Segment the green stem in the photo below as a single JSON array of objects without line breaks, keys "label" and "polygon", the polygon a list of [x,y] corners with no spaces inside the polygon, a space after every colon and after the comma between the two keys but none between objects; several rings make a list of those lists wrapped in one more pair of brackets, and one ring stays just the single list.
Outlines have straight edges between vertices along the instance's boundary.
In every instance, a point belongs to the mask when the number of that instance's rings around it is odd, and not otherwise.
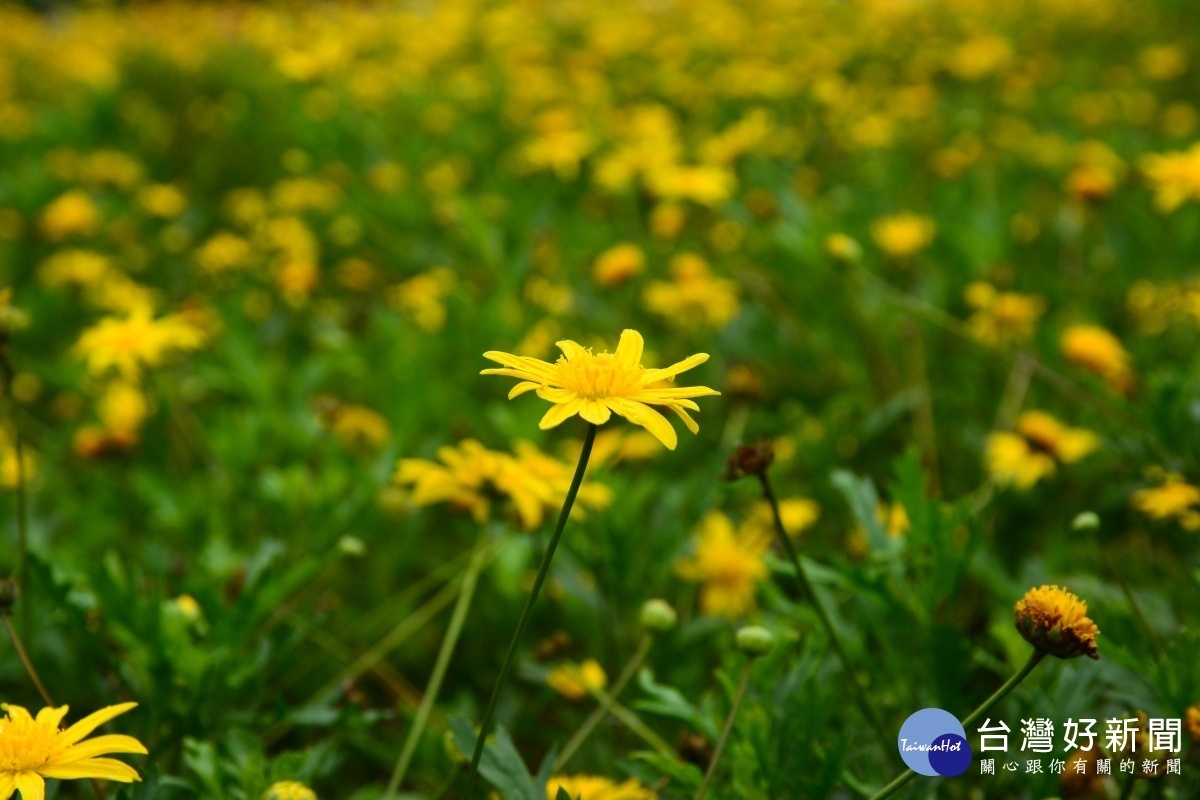
[{"label": "green stem", "polygon": [[815,611],[829,638],[834,651],[850,679],[854,697],[865,719],[873,730],[882,731],[882,727],[878,721],[854,670],[853,666],[829,615],[810,580],[792,541],[784,526],[776,497],[767,474],[763,471],[758,473],[764,496],[768,502],[772,511],[777,537],[794,568],[796,579],[802,593],[808,596]]},{"label": "green stem", "polygon": [[1129,800],[1132,796],[1135,785],[1136,775],[1131,773],[1129,777],[1126,781],[1123,787],[1119,800]]},{"label": "green stem", "polygon": [[673,747],[644,723],[638,716],[606,694],[598,692],[597,697],[609,703],[610,713],[619,721],[661,754],[674,761],[679,761],[679,755]]},{"label": "green stem", "polygon": [[[961,722],[965,730],[998,703],[1020,684],[1045,657],[1045,653],[1039,650],[1035,650],[1025,665]],[[884,800],[915,777],[916,773],[910,769],[901,774],[871,798],[869,800]]]},{"label": "green stem", "polygon": [[507,678],[518,647],[531,617],[532,610],[545,580],[556,549],[583,479],[596,436],[597,426],[589,422],[587,431],[574,475],[565,499],[555,528],[545,551],[531,590],[504,659],[494,688],[483,718],[470,763],[467,782],[466,800],[471,800],[485,744],[490,731],[499,697]]},{"label": "green stem", "polygon": [[557,771],[562,769],[609,711],[612,705],[644,662],[654,639],[650,634],[645,634],[609,693],[601,697],[601,701],[569,741],[556,759],[555,767]]},{"label": "green stem", "polygon": [[384,796],[385,800],[392,800],[401,785],[429,718],[450,662],[470,607],[480,574],[484,566],[487,537],[486,529],[479,537],[473,550],[470,562],[462,580],[458,600],[454,609],[431,675],[412,725],[407,736]]},{"label": "green stem", "polygon": [[0,613],[0,619],[8,634],[16,652],[26,672],[46,705],[51,707],[55,705],[32,663],[23,645],[21,640],[6,613]]},{"label": "green stem", "polygon": [[716,743],[715,748],[700,786],[697,791],[694,800],[702,800],[705,795],[727,742],[738,714],[746,692],[754,663],[752,659],[747,659],[733,704],[722,731]]}]

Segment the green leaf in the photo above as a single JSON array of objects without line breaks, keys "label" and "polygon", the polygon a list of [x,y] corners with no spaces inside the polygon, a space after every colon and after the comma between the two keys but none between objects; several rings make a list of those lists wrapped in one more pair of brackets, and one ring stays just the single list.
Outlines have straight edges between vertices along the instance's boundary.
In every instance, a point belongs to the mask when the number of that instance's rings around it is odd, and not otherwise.
[{"label": "green leaf", "polygon": [[695,765],[668,757],[660,753],[651,751],[640,751],[632,755],[635,759],[645,762],[662,775],[670,778],[677,789],[682,789],[684,794],[691,795],[699,786],[703,777],[702,773]]},{"label": "green leaf", "polygon": [[[544,783],[540,790],[518,752],[507,730],[501,725],[496,725],[495,742],[486,743],[478,771],[500,794],[504,800],[545,800]],[[473,753],[477,738],[472,725],[465,719],[457,718],[450,721],[456,745],[465,757],[469,759]]]},{"label": "green leaf", "polygon": [[717,730],[710,720],[694,706],[677,690],[671,687],[655,683],[652,673],[647,669],[642,669],[638,675],[638,685],[652,698],[648,700],[638,700],[632,704],[635,709],[648,713],[675,719],[685,722],[711,739],[717,738]]},{"label": "green leaf", "polygon": [[559,787],[558,791],[556,795],[556,800],[576,800],[568,794],[565,788]]}]

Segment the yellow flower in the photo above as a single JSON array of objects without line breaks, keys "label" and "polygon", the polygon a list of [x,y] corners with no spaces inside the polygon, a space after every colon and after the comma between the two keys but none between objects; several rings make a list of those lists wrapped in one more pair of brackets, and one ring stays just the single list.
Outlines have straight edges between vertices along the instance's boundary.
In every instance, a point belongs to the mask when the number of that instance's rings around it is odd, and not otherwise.
[{"label": "yellow flower", "polygon": [[1187,710],[1187,729],[1191,737],[1200,743],[1200,702]]},{"label": "yellow flower", "polygon": [[935,223],[929,217],[908,213],[879,218],[871,224],[871,235],[878,246],[888,255],[895,258],[909,258],[929,246],[936,233]]},{"label": "yellow flower", "polygon": [[203,331],[180,315],[169,315],[155,319],[149,305],[139,305],[130,311],[126,318],[108,317],[85,331],[76,344],[76,350],[87,362],[89,371],[98,375],[114,368],[127,382],[140,379],[142,368],[157,366],[173,351],[198,349],[206,337]]},{"label": "yellow flower", "polygon": [[174,603],[175,607],[184,618],[190,621],[199,620],[203,612],[199,603],[191,594],[182,594],[175,598]]},{"label": "yellow flower", "polygon": [[593,266],[593,278],[600,286],[609,287],[618,285],[641,273],[645,266],[645,255],[639,246],[629,243],[623,243],[610,248],[599,255]]},{"label": "yellow flower", "polygon": [[881,501],[877,506],[875,516],[890,537],[898,538],[905,534],[912,527],[905,507],[899,502],[888,504]]},{"label": "yellow flower", "polygon": [[60,196],[44,209],[41,219],[41,227],[44,234],[52,241],[76,235],[87,235],[93,233],[99,224],[99,212],[90,197],[81,190],[72,190]]},{"label": "yellow flower", "polygon": [[706,614],[735,619],[743,616],[754,609],[756,586],[770,575],[763,557],[769,548],[771,540],[770,534],[757,525],[747,525],[737,532],[728,516],[714,509],[706,514],[695,532],[695,550],[693,555],[680,559],[675,566],[677,574],[683,579],[702,583],[700,598],[701,609]]},{"label": "yellow flower", "polygon": [[656,800],[657,796],[654,792],[646,788],[637,779],[628,779],[620,784],[603,777],[579,775],[575,776],[552,777],[547,784],[547,800],[557,800],[559,790],[565,790],[571,800]]},{"label": "yellow flower", "polygon": [[130,444],[136,442],[140,430],[149,412],[149,406],[146,396],[136,384],[118,379],[109,383],[97,404],[97,414],[109,432]]},{"label": "yellow flower", "polygon": [[279,781],[270,786],[263,795],[263,800],[317,800],[316,794],[309,788],[300,782],[292,781]]},{"label": "yellow flower", "polygon": [[690,398],[720,394],[706,387],[671,388],[657,385],[706,361],[708,354],[694,355],[668,368],[649,370],[640,364],[645,342],[638,332],[627,328],[622,334],[616,352],[596,354],[573,341],[563,340],[556,343],[564,354],[553,364],[536,359],[494,351],[484,352],[484,357],[503,365],[500,369],[485,369],[482,373],[522,379],[509,393],[510,399],[531,390],[553,404],[538,426],[543,429],[553,428],[576,414],[592,424],[604,424],[615,413],[648,430],[670,449],[675,449],[678,437],[667,419],[650,406],[665,406],[676,413],[694,434],[700,428],[686,412],[700,410]]},{"label": "yellow flower", "polygon": [[1065,357],[1082,367],[1104,378],[1116,391],[1127,392],[1132,388],[1133,376],[1130,355],[1115,336],[1103,328],[1092,325],[1076,325],[1067,329],[1061,337],[1060,346]]},{"label": "yellow flower", "polygon": [[569,663],[558,666],[551,670],[547,676],[547,684],[557,692],[572,701],[576,701],[595,691],[604,689],[607,684],[607,676],[600,664],[593,659],[589,659],[580,664]]},{"label": "yellow flower", "polygon": [[[569,490],[578,458],[578,453],[568,462],[542,452],[531,441],[519,440],[514,443],[514,467],[502,471],[498,478],[499,487],[514,497],[523,491],[541,500],[542,510],[526,516],[527,527],[534,528],[541,524],[544,515],[560,508]],[[586,508],[599,509],[606,508],[613,500],[612,490],[606,485],[592,481],[584,481],[578,491],[576,504],[572,509],[572,514],[582,517]]]},{"label": "yellow flower", "polygon": [[850,262],[858,261],[862,254],[862,249],[858,242],[847,234],[836,232],[828,235],[824,241],[824,250],[828,255],[836,260]]},{"label": "yellow flower", "polygon": [[217,232],[194,251],[194,257],[199,267],[206,272],[216,273],[247,266],[252,262],[254,254],[251,244],[245,238],[229,232]]},{"label": "yellow flower", "polygon": [[315,403],[321,423],[344,445],[352,448],[356,447],[379,448],[386,444],[392,433],[387,419],[375,411],[365,406],[344,403],[335,397],[321,396],[316,399]]},{"label": "yellow flower", "polygon": [[1023,637],[1043,653],[1066,659],[1085,655],[1098,660],[1098,652],[1095,640],[1099,632],[1094,622],[1086,616],[1088,606],[1075,595],[1057,586],[1045,585],[1031,590],[1015,605],[1016,626]]},{"label": "yellow flower", "polygon": [[1155,188],[1155,208],[1162,213],[1173,212],[1188,200],[1200,200],[1200,143],[1196,143],[1184,152],[1175,151],[1162,154],[1149,154],[1143,157],[1141,164],[1142,170]]},{"label": "yellow flower", "polygon": [[[795,537],[816,522],[820,515],[820,507],[815,501],[802,497],[781,499],[778,504],[784,528],[790,537]],[[768,502],[762,501],[757,503],[747,520],[747,526],[757,526],[768,538],[774,535],[774,515]]]},{"label": "yellow flower", "polygon": [[1200,523],[1200,518],[1195,506],[1200,505],[1200,489],[1185,481],[1182,475],[1170,472],[1159,486],[1139,490],[1133,493],[1131,500],[1134,507],[1143,513],[1157,520],[1178,519],[1191,529],[1193,523]]},{"label": "yellow flower", "polygon": [[15,489],[20,481],[28,485],[36,472],[37,464],[37,457],[28,441],[22,441],[21,457],[18,461],[16,444],[6,428],[0,428],[0,486],[7,489]]},{"label": "yellow flower", "polygon": [[172,219],[179,216],[186,209],[187,201],[183,193],[176,187],[170,184],[154,184],[140,190],[137,197],[138,202],[142,208],[150,214],[165,219]]},{"label": "yellow flower", "polygon": [[17,790],[24,800],[43,800],[46,778],[61,780],[91,778],[127,783],[140,780],[137,772],[125,763],[104,756],[121,753],[147,754],[145,747],[133,737],[111,734],[86,739],[97,727],[135,707],[137,703],[125,703],[104,708],[88,716],[63,731],[59,726],[68,711],[68,707],[44,708],[34,717],[23,707],[5,704],[0,706],[7,714],[0,722],[0,798],[6,800]]},{"label": "yellow flower", "polygon": [[486,521],[490,505],[486,493],[487,485],[499,471],[498,461],[501,454],[488,450],[475,440],[464,440],[456,446],[440,447],[437,452],[439,463],[421,459],[400,459],[392,479],[394,483],[410,487],[410,501],[417,506],[448,502],[469,513],[479,522]]},{"label": "yellow flower", "polygon": [[661,198],[669,200],[690,200],[701,205],[716,206],[730,197],[736,185],[736,179],[732,171],[725,167],[712,165],[687,166],[676,164],[672,164],[651,172],[648,183],[651,192]]},{"label": "yellow flower", "polygon": [[663,317],[672,324],[682,327],[704,326],[718,331],[730,322],[739,312],[738,285],[735,281],[715,277],[704,259],[694,254],[684,253],[675,257],[670,266],[672,281],[652,281],[645,287],[642,303],[649,311]]},{"label": "yellow flower", "polygon": [[422,329],[431,333],[440,331],[444,325],[447,313],[444,299],[455,286],[455,276],[453,271],[447,267],[435,267],[389,289],[386,296],[387,300],[392,307],[410,316],[415,324]]},{"label": "yellow flower", "polygon": [[999,292],[988,283],[976,282],[968,286],[964,293],[965,301],[976,310],[967,321],[967,328],[974,337],[989,345],[1002,345],[1025,342],[1032,338],[1035,326],[1045,309],[1045,299],[1035,295],[1026,295],[1013,292]]},{"label": "yellow flower", "polygon": [[57,251],[38,265],[38,277],[48,287],[53,288],[72,284],[80,286],[94,285],[109,277],[113,271],[109,257],[92,251],[77,249]]},{"label": "yellow flower", "polygon": [[986,461],[991,478],[1001,484],[1012,485],[1020,489],[1028,489],[1044,477],[1053,474],[1059,464],[1074,463],[1099,447],[1099,438],[1089,430],[1068,427],[1042,411],[1027,411],[1018,418],[1015,432],[994,432],[988,436],[986,447]]}]

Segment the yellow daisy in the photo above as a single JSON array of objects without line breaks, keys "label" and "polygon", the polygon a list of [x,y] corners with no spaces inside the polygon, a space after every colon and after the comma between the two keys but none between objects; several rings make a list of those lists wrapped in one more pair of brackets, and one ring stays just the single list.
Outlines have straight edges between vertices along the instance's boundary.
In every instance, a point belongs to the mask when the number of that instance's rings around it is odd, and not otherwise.
[{"label": "yellow daisy", "polygon": [[553,404],[538,426],[547,430],[577,414],[591,424],[602,425],[615,413],[645,428],[671,450],[677,446],[677,435],[667,419],[651,406],[664,406],[676,413],[694,434],[699,430],[697,423],[687,414],[687,410],[698,411],[699,407],[690,398],[721,394],[707,387],[670,388],[659,384],[708,360],[708,354],[697,354],[664,369],[648,369],[640,365],[645,342],[635,330],[625,329],[615,352],[596,354],[573,341],[563,340],[556,343],[563,353],[555,363],[494,351],[484,352],[484,357],[502,364],[503,368],[485,369],[481,374],[502,375],[522,379],[509,393],[510,399],[531,390]]},{"label": "yellow daisy", "polygon": [[100,725],[135,707],[137,703],[125,703],[104,708],[88,716],[63,731],[59,726],[68,711],[68,706],[42,709],[35,718],[24,708],[8,704],[0,705],[8,715],[0,719],[0,800],[7,800],[18,790],[23,800],[44,800],[46,779],[70,779],[93,778],[127,783],[140,780],[137,772],[127,764],[103,756],[119,753],[147,754],[147,749],[131,736],[108,734],[84,741]]},{"label": "yellow daisy", "polygon": [[652,790],[645,788],[637,779],[629,779],[619,784],[609,779],[597,776],[577,775],[551,778],[547,785],[547,800],[557,800],[559,791],[564,790],[572,800],[654,800],[657,796]]},{"label": "yellow daisy", "polygon": [[752,523],[736,530],[730,518],[718,510],[707,512],[695,533],[695,549],[693,554],[679,560],[675,566],[676,574],[685,580],[701,582],[700,605],[704,614],[735,619],[742,617],[754,609],[757,585],[769,577],[770,571],[764,557],[770,546],[772,533]]}]

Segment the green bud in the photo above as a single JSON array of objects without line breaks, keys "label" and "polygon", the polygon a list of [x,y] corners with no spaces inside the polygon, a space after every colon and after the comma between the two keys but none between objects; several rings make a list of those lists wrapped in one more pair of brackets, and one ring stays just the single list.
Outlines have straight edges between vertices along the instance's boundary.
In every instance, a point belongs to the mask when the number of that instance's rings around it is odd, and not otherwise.
[{"label": "green bud", "polygon": [[1100,526],[1100,518],[1094,511],[1085,511],[1076,515],[1071,524],[1072,529],[1076,531],[1091,531],[1098,530]]},{"label": "green bud", "polygon": [[753,657],[764,655],[773,649],[775,642],[775,636],[771,631],[761,626],[747,626],[738,630],[736,634],[736,644],[739,650]]},{"label": "green bud", "polygon": [[673,628],[677,622],[677,612],[664,600],[656,598],[646,601],[641,609],[640,618],[641,625],[648,631],[659,633],[665,632]]}]

